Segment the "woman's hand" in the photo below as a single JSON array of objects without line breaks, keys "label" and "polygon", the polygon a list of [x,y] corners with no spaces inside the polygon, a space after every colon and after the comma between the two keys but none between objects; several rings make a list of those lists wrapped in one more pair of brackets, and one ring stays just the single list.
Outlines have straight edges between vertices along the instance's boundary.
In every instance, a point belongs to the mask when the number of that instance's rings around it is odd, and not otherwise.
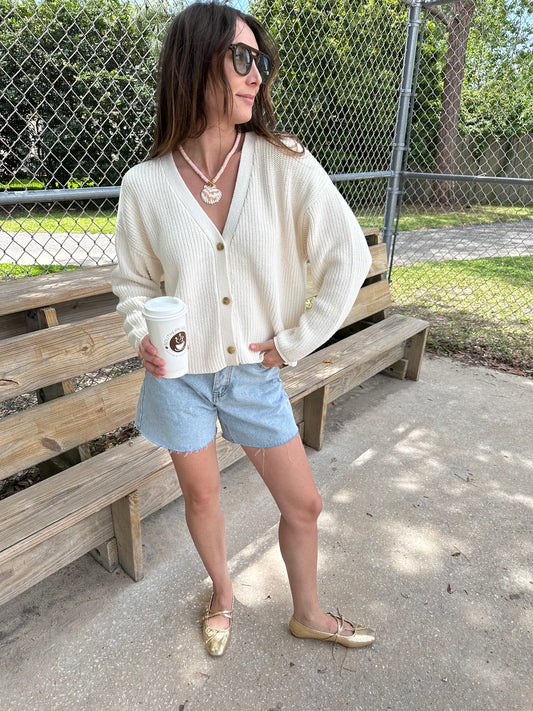
[{"label": "woman's hand", "polygon": [[250,350],[257,352],[263,352],[262,364],[266,367],[274,367],[282,365],[284,362],[277,350],[274,344],[274,339],[269,339],[268,341],[261,343],[254,343],[250,344]]},{"label": "woman's hand", "polygon": [[160,378],[166,373],[165,368],[165,361],[161,358],[157,356],[157,350],[150,340],[148,335],[146,335],[139,344],[139,357],[144,368],[155,377]]}]

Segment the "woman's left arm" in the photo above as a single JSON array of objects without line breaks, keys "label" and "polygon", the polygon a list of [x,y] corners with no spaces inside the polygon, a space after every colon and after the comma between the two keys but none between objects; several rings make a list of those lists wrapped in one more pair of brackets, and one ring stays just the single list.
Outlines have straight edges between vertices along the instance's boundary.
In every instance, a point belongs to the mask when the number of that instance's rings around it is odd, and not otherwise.
[{"label": "woman's left arm", "polygon": [[317,348],[335,333],[345,320],[368,273],[372,259],[363,232],[351,209],[329,179],[322,185],[321,196],[307,208],[301,224],[316,293],[311,308],[303,313],[296,327],[282,331],[273,339],[276,350],[283,362],[292,364]]}]

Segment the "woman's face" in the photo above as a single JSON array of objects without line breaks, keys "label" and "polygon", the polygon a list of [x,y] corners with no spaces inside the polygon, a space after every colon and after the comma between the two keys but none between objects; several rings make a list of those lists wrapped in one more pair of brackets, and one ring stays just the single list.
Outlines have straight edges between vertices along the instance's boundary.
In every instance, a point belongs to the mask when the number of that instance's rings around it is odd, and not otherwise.
[{"label": "woman's face", "polygon": [[[252,68],[245,77],[236,72],[233,63],[232,52],[228,51],[225,58],[224,68],[227,81],[229,85],[233,105],[229,107],[230,114],[225,117],[223,113],[224,97],[222,88],[212,86],[208,88],[207,97],[207,106],[210,122],[222,123],[227,121],[231,126],[245,123],[251,120],[254,101],[260,87],[262,80],[256,64],[252,61]],[[253,48],[259,49],[254,34],[248,25],[239,18],[237,20],[233,43],[243,43]]]}]

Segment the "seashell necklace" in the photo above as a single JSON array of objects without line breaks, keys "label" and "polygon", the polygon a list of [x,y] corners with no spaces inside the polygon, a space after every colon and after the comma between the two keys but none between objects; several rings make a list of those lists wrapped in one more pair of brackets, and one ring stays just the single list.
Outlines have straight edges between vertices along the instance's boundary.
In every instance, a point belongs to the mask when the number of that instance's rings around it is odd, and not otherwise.
[{"label": "seashell necklace", "polygon": [[205,203],[210,205],[218,203],[222,196],[222,192],[216,186],[217,182],[226,168],[231,158],[236,151],[240,140],[240,133],[237,133],[235,141],[231,149],[227,155],[220,170],[213,179],[207,178],[193,162],[186,153],[181,145],[178,148],[184,159],[197,175],[203,180],[205,184],[201,192],[201,198]]}]

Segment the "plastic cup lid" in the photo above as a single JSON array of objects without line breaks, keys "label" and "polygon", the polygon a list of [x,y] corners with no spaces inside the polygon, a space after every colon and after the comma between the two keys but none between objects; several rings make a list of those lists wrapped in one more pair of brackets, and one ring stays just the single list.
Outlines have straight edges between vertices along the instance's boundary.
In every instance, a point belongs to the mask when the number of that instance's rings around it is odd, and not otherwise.
[{"label": "plastic cup lid", "polygon": [[148,300],[143,306],[143,313],[145,316],[157,318],[170,318],[183,315],[186,313],[186,304],[177,297],[162,296]]}]

